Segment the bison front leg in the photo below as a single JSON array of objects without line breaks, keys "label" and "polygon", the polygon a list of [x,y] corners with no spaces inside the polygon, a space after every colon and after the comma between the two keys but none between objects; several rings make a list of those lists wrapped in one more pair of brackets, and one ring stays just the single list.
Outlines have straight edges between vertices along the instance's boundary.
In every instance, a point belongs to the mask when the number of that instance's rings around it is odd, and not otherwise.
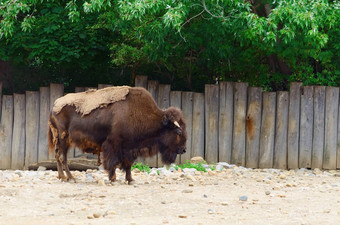
[{"label": "bison front leg", "polygon": [[125,161],[122,166],[123,168],[126,172],[126,180],[128,183],[129,184],[133,184],[134,182],[133,178],[132,180],[131,169],[131,165],[132,167],[133,162]]},{"label": "bison front leg", "polygon": [[103,163],[104,169],[108,172],[110,181],[113,182],[116,180],[116,176],[115,172],[116,168],[119,163],[119,159],[118,156],[117,151],[114,151],[118,148],[119,144],[117,141],[115,143],[109,139],[108,139],[103,143],[102,147],[103,151]]}]

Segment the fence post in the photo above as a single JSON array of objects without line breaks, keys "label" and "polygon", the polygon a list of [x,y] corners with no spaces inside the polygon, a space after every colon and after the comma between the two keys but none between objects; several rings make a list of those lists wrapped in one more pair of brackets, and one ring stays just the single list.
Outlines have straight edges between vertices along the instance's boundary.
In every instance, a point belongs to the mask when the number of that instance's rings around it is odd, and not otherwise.
[{"label": "fence post", "polygon": [[206,139],[205,146],[205,160],[209,163],[210,163],[218,162],[218,128],[219,100],[219,86],[217,85],[211,85],[207,84],[206,86],[205,84],[205,141]]},{"label": "fence post", "polygon": [[299,136],[300,130],[299,132],[300,120],[300,89],[302,85],[302,83],[298,82],[294,82],[290,84],[289,101],[289,106],[288,139],[288,169],[294,169],[298,168],[299,145]]},{"label": "fence post", "polygon": [[314,90],[312,86],[304,86],[301,90],[301,109],[300,126],[300,130],[299,153],[299,168],[311,168],[312,149],[313,133],[313,90]]},{"label": "fence post", "polygon": [[273,168],[273,154],[274,148],[275,126],[276,104],[276,92],[263,92],[263,99],[262,118],[261,122],[260,145],[259,168]]},{"label": "fence post", "polygon": [[233,102],[233,82],[221,82],[219,86],[219,115],[219,152],[218,157],[220,162],[224,162],[231,163],[231,158],[233,142],[233,111],[234,107]]},{"label": "fence post", "polygon": [[338,104],[339,104],[338,113],[338,128],[337,143],[337,169],[340,169],[340,97],[339,95],[339,99]]},{"label": "fence post", "polygon": [[40,162],[48,159],[48,143],[47,138],[48,124],[48,120],[50,113],[50,91],[49,87],[40,87],[40,101],[39,116],[40,114],[39,123],[39,135],[38,156],[38,162]]},{"label": "fence post", "polygon": [[2,107],[2,82],[0,82],[0,123],[1,121]]},{"label": "fence post", "polygon": [[251,168],[258,168],[258,164],[260,144],[260,137],[261,121],[262,99],[262,88],[254,87],[248,87],[248,101],[246,121],[246,167]]},{"label": "fence post", "polygon": [[204,139],[204,120],[205,116],[204,103],[204,94],[202,93],[194,93],[193,98],[193,109],[192,130],[192,156],[200,156],[204,158],[204,148],[205,144]]},{"label": "fence post", "polygon": [[324,144],[324,136],[325,132],[324,128],[325,124],[325,91],[326,87],[324,86],[315,86],[314,89],[314,113],[313,134],[312,159],[312,168],[318,168],[322,169],[323,156]]},{"label": "fence post", "polygon": [[[59,84],[51,83],[50,86],[50,110],[54,109],[53,108],[54,103],[56,99],[64,95],[64,86],[63,84]],[[54,150],[51,154],[49,151],[49,159],[54,159],[55,157],[55,153]]]},{"label": "fence post", "polygon": [[[170,105],[177,108],[181,109],[182,107],[182,95],[181,91],[171,91],[170,94]],[[177,155],[176,160],[176,162],[175,162],[177,165],[181,163],[180,162],[181,155]]]},{"label": "fence post", "polygon": [[243,166],[245,166],[245,160],[246,138],[246,121],[247,99],[247,91],[248,83],[235,83],[234,86],[234,123],[233,138],[232,159],[231,163]]},{"label": "fence post", "polygon": [[288,92],[283,91],[279,91],[278,93],[277,91],[277,106],[276,113],[277,111],[276,124],[275,138],[274,157],[274,165],[273,163],[274,168],[283,169],[287,169],[287,144],[288,122],[288,117],[289,97]]},{"label": "fence post", "polygon": [[337,127],[338,123],[337,118],[338,120],[339,97],[339,87],[326,87],[326,114],[325,119],[326,117],[325,124],[325,143],[323,163],[323,169],[336,169],[337,165],[336,166],[337,160]]},{"label": "fence post", "polygon": [[146,89],[147,87],[148,81],[148,77],[146,76],[136,76],[135,79],[135,87],[142,87]]},{"label": "fence post", "polygon": [[24,168],[25,156],[25,117],[26,119],[25,112],[25,106],[26,108],[25,99],[25,95],[23,94],[15,94],[13,95],[14,99],[14,118],[13,127],[12,148],[12,152],[11,169],[22,169]]},{"label": "fence post", "polygon": [[186,147],[186,153],[182,155],[181,156],[181,163],[185,163],[186,160],[190,160],[193,155],[192,150],[192,136],[193,116],[193,92],[183,92],[182,95],[182,110],[184,119],[186,123],[187,138]]},{"label": "fence post", "polygon": [[2,108],[0,130],[0,169],[10,169],[11,163],[11,153],[12,143],[13,121],[13,96],[8,95],[4,95],[2,99],[3,103],[2,104]]}]

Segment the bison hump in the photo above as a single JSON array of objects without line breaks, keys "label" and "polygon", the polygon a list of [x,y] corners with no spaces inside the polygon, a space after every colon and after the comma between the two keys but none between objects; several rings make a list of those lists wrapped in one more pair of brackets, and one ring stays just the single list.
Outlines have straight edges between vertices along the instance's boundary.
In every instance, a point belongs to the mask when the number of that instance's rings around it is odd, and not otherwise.
[{"label": "bison hump", "polygon": [[109,104],[126,99],[126,96],[129,92],[129,86],[122,86],[118,87],[109,87],[102,89],[98,90],[92,89],[85,92],[75,93],[71,93],[59,98],[54,102],[53,112],[57,114],[67,105],[76,107],[76,112],[81,114],[83,116],[89,114],[93,110],[97,108],[105,107]]}]

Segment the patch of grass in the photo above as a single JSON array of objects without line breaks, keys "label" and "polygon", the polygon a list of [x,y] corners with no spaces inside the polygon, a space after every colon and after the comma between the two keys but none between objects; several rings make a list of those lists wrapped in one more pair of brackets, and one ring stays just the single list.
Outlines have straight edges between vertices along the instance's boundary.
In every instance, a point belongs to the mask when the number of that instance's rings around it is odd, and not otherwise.
[{"label": "patch of grass", "polygon": [[134,163],[131,168],[132,171],[136,168],[142,172],[145,172],[150,173],[151,171],[150,167],[147,165],[140,162],[141,163]]},{"label": "patch of grass", "polygon": [[[174,168],[178,170],[178,168],[181,168],[183,170],[185,168],[193,168],[197,170],[198,171],[208,172],[207,171],[205,167],[204,167],[202,163],[195,164],[191,163],[188,161],[186,161],[185,164],[178,165]],[[212,167],[211,169],[213,170]]]}]

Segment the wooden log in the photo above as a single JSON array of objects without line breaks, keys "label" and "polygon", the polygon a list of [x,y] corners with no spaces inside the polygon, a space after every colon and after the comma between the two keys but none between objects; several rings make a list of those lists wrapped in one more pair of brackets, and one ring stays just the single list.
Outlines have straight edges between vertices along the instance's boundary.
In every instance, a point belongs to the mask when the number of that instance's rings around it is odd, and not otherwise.
[{"label": "wooden log", "polygon": [[[170,105],[170,89],[171,89],[170,85],[159,84],[158,95],[158,104],[159,108],[163,109],[167,109]],[[159,167],[163,167],[164,163],[161,161],[161,157],[159,153],[158,155],[158,159],[157,166]]]},{"label": "wooden log", "polygon": [[135,79],[135,87],[142,87],[146,89],[147,89],[148,81],[148,77],[146,76],[136,76]]},{"label": "wooden log", "polygon": [[2,111],[1,115],[0,134],[0,169],[10,169],[11,165],[11,155],[12,143],[13,121],[13,113],[14,109],[13,96],[7,95],[3,95],[2,100]]},{"label": "wooden log", "polygon": [[289,105],[288,138],[288,169],[294,169],[298,168],[299,145],[299,136],[300,130],[299,132],[300,118],[300,89],[302,85],[303,84],[299,82],[295,82],[290,84],[289,100]]},{"label": "wooden log", "polygon": [[323,159],[323,169],[336,169],[337,165],[336,166],[337,160],[337,132],[339,103],[339,87],[326,87],[326,95],[325,128],[325,145]]},{"label": "wooden log", "polygon": [[182,164],[186,162],[188,160],[189,162],[192,156],[193,158],[192,147],[192,137],[193,117],[193,92],[183,92],[182,95],[182,110],[184,119],[186,123],[187,138],[186,147],[186,153],[181,155],[181,162]]},{"label": "wooden log", "polygon": [[218,157],[219,157],[218,161],[223,162],[231,163],[231,158],[233,142],[233,112],[234,106],[233,101],[234,103],[233,96],[233,82],[221,82],[219,86],[219,100],[220,98],[219,105],[220,103],[219,110],[219,150]]},{"label": "wooden log", "polygon": [[276,124],[275,136],[274,155],[274,168],[283,169],[287,169],[287,145],[288,123],[288,117],[289,97],[289,93],[284,91],[279,91],[277,94],[277,106],[276,113],[277,111]]},{"label": "wooden log", "polygon": [[[170,106],[171,106],[181,109],[182,103],[182,92],[180,91],[171,91],[170,94]],[[181,155],[177,155],[175,164],[180,164],[180,161]]]},{"label": "wooden log", "polygon": [[38,158],[38,162],[43,161],[48,159],[48,142],[47,138],[48,124],[48,120],[50,113],[50,91],[49,87],[40,87],[40,98],[39,103],[40,101],[39,108],[40,112],[39,113],[40,116],[39,121],[39,131]]},{"label": "wooden log", "polygon": [[26,119],[25,112],[25,106],[26,108],[25,99],[25,95],[23,94],[15,94],[13,95],[14,101],[14,120],[13,127],[12,148],[12,152],[11,169],[21,169],[21,171],[24,167],[25,159],[25,117]]},{"label": "wooden log", "polygon": [[200,156],[204,159],[204,149],[205,145],[204,138],[204,121],[205,117],[204,100],[204,94],[202,93],[194,93],[193,96],[193,107],[192,128],[192,138],[191,153],[192,151],[191,157]]},{"label": "wooden log", "polygon": [[260,147],[259,164],[259,168],[272,168],[273,166],[274,139],[275,137],[275,125],[276,103],[276,92],[264,92],[262,99],[263,104],[262,109],[261,131],[260,136]]},{"label": "wooden log", "polygon": [[246,138],[246,121],[247,99],[247,91],[248,83],[235,83],[234,86],[234,119],[233,142],[232,154],[231,163],[242,166],[245,166]]},{"label": "wooden log", "polygon": [[26,152],[25,157],[25,167],[27,168],[29,164],[36,163],[38,160],[38,154],[39,120],[39,92],[33,91],[26,91],[26,125],[25,123],[26,129],[26,141],[25,148]]},{"label": "wooden log", "polygon": [[98,89],[103,89],[104,88],[111,87],[114,85],[106,84],[98,84]]},{"label": "wooden log", "polygon": [[247,117],[246,115],[246,167],[251,168],[258,168],[259,159],[260,139],[261,122],[262,92],[262,88],[253,87],[249,87],[248,90]]},{"label": "wooden log", "polygon": [[313,169],[317,168],[322,169],[323,156],[324,145],[325,123],[325,93],[326,87],[324,86],[315,86],[314,89],[314,103],[313,101],[314,108],[314,112],[313,133],[312,158],[312,169]]},{"label": "wooden log", "polygon": [[209,163],[216,163],[218,160],[218,131],[219,127],[218,123],[219,105],[219,85],[209,85],[208,83],[205,87],[205,141],[206,139],[205,146],[205,160]]},{"label": "wooden log", "polygon": [[[64,94],[64,85],[62,84],[51,83],[50,86],[50,110],[52,110],[54,103],[56,99],[63,96]],[[52,152],[49,151],[49,159],[54,159],[55,157],[55,153],[54,151]]]},{"label": "wooden log", "polygon": [[2,105],[2,83],[0,80],[0,121],[1,123],[1,119]]},{"label": "wooden log", "polygon": [[314,90],[312,86],[304,86],[301,90],[301,107],[300,128],[299,151],[299,168],[311,168],[312,158],[312,152],[313,130],[313,94]]},{"label": "wooden log", "polygon": [[[75,158],[68,160],[68,165],[70,170],[86,171],[88,169],[93,169],[91,170],[98,169],[98,168],[96,159],[88,159],[81,157],[83,158]],[[36,170],[40,167],[39,166],[45,167],[48,170],[57,170],[56,160],[54,159],[55,160],[44,161],[37,163],[33,163],[28,166],[28,169],[31,170]]]},{"label": "wooden log", "polygon": [[[152,81],[148,81],[147,89],[150,93],[151,95],[154,99],[157,104],[158,100],[158,89],[159,85],[158,81],[154,81],[150,80]],[[151,157],[145,159],[145,163],[151,167],[157,167],[157,163],[158,161],[157,156],[158,158],[157,153],[155,156]]]}]

